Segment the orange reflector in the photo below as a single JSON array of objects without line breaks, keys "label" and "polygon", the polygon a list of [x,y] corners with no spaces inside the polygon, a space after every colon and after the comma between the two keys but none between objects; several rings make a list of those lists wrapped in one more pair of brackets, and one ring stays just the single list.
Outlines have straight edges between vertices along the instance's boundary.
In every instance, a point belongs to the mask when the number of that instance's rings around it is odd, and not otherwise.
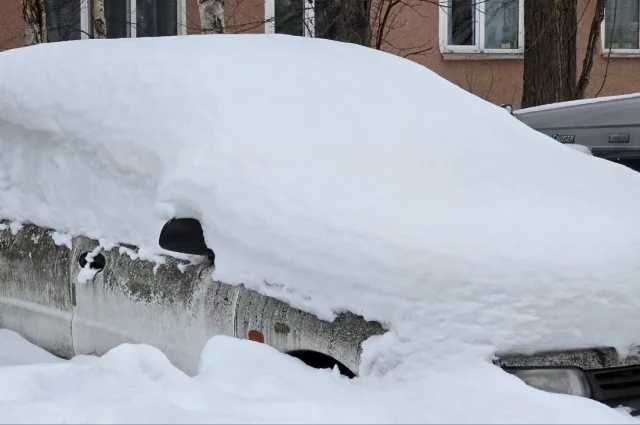
[{"label": "orange reflector", "polygon": [[256,330],[250,330],[248,333],[248,339],[255,342],[264,343],[264,335],[260,332]]}]

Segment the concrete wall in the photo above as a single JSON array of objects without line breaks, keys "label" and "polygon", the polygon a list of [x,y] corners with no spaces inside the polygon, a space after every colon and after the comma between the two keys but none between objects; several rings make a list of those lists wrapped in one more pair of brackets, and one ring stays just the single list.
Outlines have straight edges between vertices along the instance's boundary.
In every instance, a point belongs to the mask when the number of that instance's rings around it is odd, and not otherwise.
[{"label": "concrete wall", "polygon": [[357,374],[362,341],[384,331],[380,325],[352,314],[343,315],[331,323],[322,321],[315,316],[290,307],[284,303],[239,286],[231,286],[211,280],[209,270],[201,271],[192,266],[181,272],[177,260],[169,259],[154,272],[154,263],[131,258],[127,253],[120,253],[118,248],[101,252],[107,262],[105,268],[86,284],[77,283],[80,268],[78,257],[98,246],[98,242],[82,237],[74,238],[71,250],[65,246],[55,246],[48,230],[28,225],[15,235],[8,229],[0,231],[0,327],[17,331],[30,341],[60,356],[68,358],[78,354],[101,355],[121,343],[146,343],[160,348],[177,367],[189,374],[196,373],[201,351],[208,339],[215,335],[224,335],[247,339],[250,331],[258,331],[264,335],[264,342],[284,352],[307,350],[325,354],[342,363]]}]

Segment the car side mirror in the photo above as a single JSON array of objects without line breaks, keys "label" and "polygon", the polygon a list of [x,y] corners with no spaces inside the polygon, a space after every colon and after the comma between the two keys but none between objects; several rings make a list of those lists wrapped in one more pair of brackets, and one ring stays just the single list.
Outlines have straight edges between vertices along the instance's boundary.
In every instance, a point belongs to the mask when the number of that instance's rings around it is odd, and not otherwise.
[{"label": "car side mirror", "polygon": [[159,239],[159,244],[161,248],[166,250],[185,254],[205,256],[215,259],[215,254],[206,244],[202,227],[200,223],[197,219],[189,218],[174,218],[165,223],[161,231]]},{"label": "car side mirror", "polygon": [[508,104],[502,104],[499,106],[505,109],[511,114],[513,114],[513,109],[512,105]]}]

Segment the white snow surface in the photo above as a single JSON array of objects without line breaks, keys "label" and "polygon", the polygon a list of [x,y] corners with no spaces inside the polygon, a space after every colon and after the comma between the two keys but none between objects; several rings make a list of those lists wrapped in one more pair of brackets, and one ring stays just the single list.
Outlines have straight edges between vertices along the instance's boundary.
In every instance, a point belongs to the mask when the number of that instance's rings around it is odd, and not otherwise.
[{"label": "white snow surface", "polygon": [[58,363],[63,361],[63,360],[32,344],[27,341],[15,332],[4,329],[0,329],[0,367],[7,366],[13,366],[26,365],[38,363]]},{"label": "white snow surface", "polygon": [[576,144],[570,143],[572,144],[565,144],[568,148],[581,152],[588,155],[592,155],[591,149],[588,146],[580,144]]},{"label": "white snow surface", "polygon": [[527,127],[502,110],[452,84],[418,64],[371,49],[317,39],[255,35],[219,35],[55,43],[0,52],[0,218],[50,227],[62,233],[136,244],[152,255],[161,253],[156,242],[164,220],[174,216],[199,218],[208,244],[217,253],[214,278],[232,284],[241,283],[329,320],[345,309],[385,324],[391,331],[366,343],[360,373],[379,374],[399,366],[412,370],[443,359],[485,360],[497,352],[613,345],[622,350],[639,341],[640,318],[640,225],[640,175],[624,167],[576,152]]},{"label": "white snow surface", "polygon": [[70,249],[72,249],[72,236],[68,234],[64,234],[57,232],[53,231],[51,235],[53,240],[55,244],[60,246],[62,245],[66,246]]},{"label": "white snow surface", "polygon": [[[333,370],[317,370],[264,344],[221,336],[213,337],[203,349],[198,375],[190,377],[177,370],[159,350],[147,345],[122,344],[101,357],[79,356],[64,362],[34,355],[38,349],[0,329],[0,423],[12,424],[55,423],[399,423],[563,423],[568,424],[639,423],[621,409],[613,409],[587,399],[543,392],[527,386],[518,379],[487,363],[472,366],[444,363],[440,369],[419,370],[413,380],[368,377],[350,380]],[[1,362],[8,351],[32,362],[19,366]]]}]

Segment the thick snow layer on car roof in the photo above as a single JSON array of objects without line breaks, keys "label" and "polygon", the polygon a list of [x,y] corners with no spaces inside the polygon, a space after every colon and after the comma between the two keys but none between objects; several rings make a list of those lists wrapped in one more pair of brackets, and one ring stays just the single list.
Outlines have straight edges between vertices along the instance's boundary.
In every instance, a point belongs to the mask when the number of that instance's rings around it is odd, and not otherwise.
[{"label": "thick snow layer on car roof", "polygon": [[207,243],[216,253],[215,279],[234,284],[244,284],[328,319],[344,309],[387,324],[391,332],[366,344],[361,372],[386,370],[418,352],[431,358],[453,354],[486,358],[495,352],[611,345],[623,349],[640,339],[637,331],[640,320],[640,225],[640,175],[624,167],[576,152],[527,127],[501,109],[453,85],[419,64],[370,49],[321,40],[279,36],[232,35],[55,43],[0,53],[0,217],[50,227],[63,234],[79,234],[134,244],[158,252],[157,238],[165,218],[187,215],[202,220]]}]

